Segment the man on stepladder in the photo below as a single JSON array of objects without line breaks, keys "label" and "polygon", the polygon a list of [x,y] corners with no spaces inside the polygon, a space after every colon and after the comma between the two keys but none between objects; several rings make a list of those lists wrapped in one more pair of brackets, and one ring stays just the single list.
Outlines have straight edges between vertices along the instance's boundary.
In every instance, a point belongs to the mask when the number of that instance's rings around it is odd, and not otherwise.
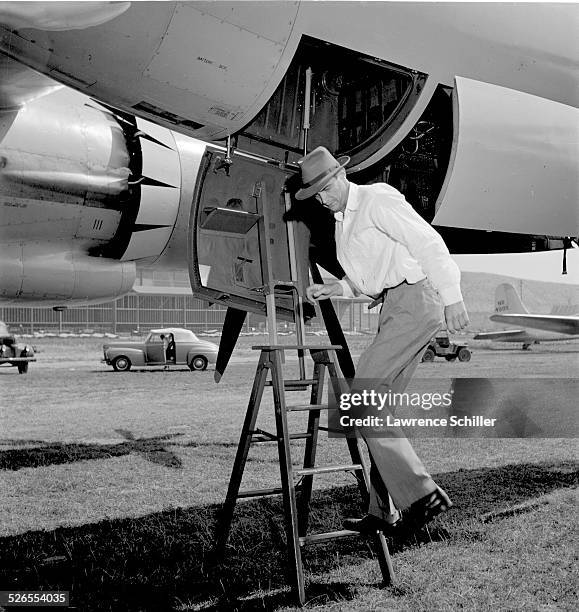
[{"label": "man on stepladder", "polygon": [[[312,302],[337,296],[351,297],[364,294],[382,302],[378,330],[374,341],[362,354],[357,364],[356,380],[375,379],[398,394],[404,391],[430,340],[443,324],[452,333],[465,328],[469,322],[460,289],[460,272],[439,234],[413,210],[399,191],[384,183],[359,186],[348,181],[344,167],[350,158],[335,159],[325,147],[317,147],[299,161],[302,185],[295,195],[299,201],[313,197],[334,214],[337,258],[346,274],[342,280],[325,284],[312,284],[307,289],[307,297]],[[432,479],[400,429],[388,427],[382,437],[365,437],[371,460],[369,513],[361,519],[345,519],[344,527],[369,534],[379,529],[387,535],[404,534],[420,528],[453,505],[447,495]]]}]

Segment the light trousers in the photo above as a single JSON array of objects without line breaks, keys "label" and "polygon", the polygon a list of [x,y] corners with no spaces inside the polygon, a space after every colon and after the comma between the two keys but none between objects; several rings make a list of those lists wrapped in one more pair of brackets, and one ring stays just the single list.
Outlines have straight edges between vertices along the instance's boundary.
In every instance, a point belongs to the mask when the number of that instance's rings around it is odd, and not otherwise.
[{"label": "light trousers", "polygon": [[[375,379],[381,381],[380,393],[391,389],[393,393],[400,393],[405,390],[431,339],[443,324],[443,309],[439,296],[427,279],[412,285],[404,283],[390,290],[383,303],[379,318],[379,327],[375,339],[359,358],[356,371],[356,379]],[[362,429],[360,432],[368,446],[371,462],[370,513],[385,520],[393,520],[396,516],[396,509],[403,509],[437,489],[436,485],[415,452],[401,428],[386,427],[381,437],[365,437]]]}]

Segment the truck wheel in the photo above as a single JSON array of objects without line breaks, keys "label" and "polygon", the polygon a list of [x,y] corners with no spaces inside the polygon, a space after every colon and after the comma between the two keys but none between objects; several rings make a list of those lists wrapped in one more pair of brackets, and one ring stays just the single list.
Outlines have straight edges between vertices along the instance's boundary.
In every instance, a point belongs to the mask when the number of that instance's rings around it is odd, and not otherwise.
[{"label": "truck wheel", "polygon": [[112,363],[113,369],[118,372],[125,372],[130,370],[132,364],[129,358],[122,355],[115,358]]},{"label": "truck wheel", "polygon": [[23,374],[27,373],[29,364],[28,362],[22,362],[17,365],[19,374]]},{"label": "truck wheel", "polygon": [[424,362],[431,362],[434,360],[435,356],[434,350],[433,352],[432,349],[428,348],[425,352],[422,358],[423,363]]},{"label": "truck wheel", "polygon": [[189,366],[192,371],[202,371],[206,369],[208,364],[208,360],[203,356],[195,356],[190,360]]},{"label": "truck wheel", "polygon": [[471,357],[471,354],[469,350],[465,348],[461,348],[458,353],[458,358],[460,362],[466,362],[470,361]]}]

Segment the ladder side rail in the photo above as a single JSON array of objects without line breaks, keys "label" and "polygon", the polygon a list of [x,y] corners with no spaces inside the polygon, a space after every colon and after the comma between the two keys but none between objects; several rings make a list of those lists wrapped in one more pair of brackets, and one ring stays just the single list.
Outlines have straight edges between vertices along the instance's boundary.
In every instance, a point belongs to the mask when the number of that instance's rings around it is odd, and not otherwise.
[{"label": "ladder side rail", "polygon": [[[299,270],[297,262],[296,247],[295,221],[290,219],[287,223],[287,229],[289,253],[290,277],[294,285],[295,291],[293,296],[294,314],[294,319],[296,331],[297,345],[305,344],[305,329],[303,311],[303,298],[299,290]],[[303,350],[299,350],[298,354],[299,372],[302,379],[306,377],[305,360],[305,355]],[[290,211],[291,207],[291,197],[288,191],[284,189],[284,201],[286,213]]]},{"label": "ladder side rail", "polygon": [[[360,436],[352,438],[347,436],[346,440],[352,461],[352,463],[362,465],[361,473],[356,472],[357,483],[364,507],[368,507],[370,486],[370,467],[362,449],[362,442]],[[384,585],[388,586],[394,583],[395,577],[394,569],[386,539],[383,532],[378,532],[375,538],[375,542],[380,568],[383,578]],[[335,362],[328,364],[328,370],[330,381],[333,386],[333,391],[337,399],[342,391],[338,377]]]},{"label": "ladder side rail", "polygon": [[239,492],[256,422],[268,372],[271,366],[269,355],[263,350],[260,356],[244,422],[242,429],[225,501],[221,512],[220,525],[216,549],[217,554],[222,554],[225,549],[229,535],[235,507]]},{"label": "ladder side rail", "polygon": [[378,548],[378,552],[377,556],[379,561],[380,568],[385,586],[389,586],[393,584],[395,580],[395,574],[391,557],[389,551],[385,536],[384,536],[383,532],[378,532],[376,539],[376,544]]},{"label": "ladder side rail", "polygon": [[[303,468],[313,468],[315,464],[319,431],[320,409],[309,411],[307,430],[310,435],[306,442],[304,454]],[[313,474],[311,475],[305,475],[302,480],[301,491],[299,499],[298,513],[299,519],[298,529],[301,537],[305,537],[307,532],[309,519],[309,514],[313,485]],[[321,405],[323,394],[324,381],[326,370],[326,365],[315,360],[314,367],[314,373],[313,377],[315,381],[312,387],[310,401],[312,405]]]},{"label": "ladder side rail", "polygon": [[[367,461],[362,451],[361,441],[358,435],[354,438],[347,436],[346,441],[350,456],[353,464],[358,464],[362,466],[361,470],[355,472],[357,483],[362,499],[364,505],[367,506],[369,501],[370,479],[370,469]],[[335,360],[331,360],[328,364],[328,371],[330,383],[332,387],[332,391],[336,400],[339,398],[340,394],[346,390],[338,376],[338,370]]]},{"label": "ladder side rail", "polygon": [[270,346],[277,343],[277,320],[275,298],[275,290],[273,278],[273,260],[271,250],[271,240],[270,223],[265,196],[265,187],[259,179],[254,185],[252,194],[256,201],[256,209],[260,216],[258,220],[258,234],[260,246],[259,251],[266,306],[266,314]]},{"label": "ladder side rail", "polygon": [[282,350],[272,350],[272,387],[274,400],[276,424],[278,437],[278,449],[281,481],[283,492],[283,499],[288,555],[292,583],[301,606],[305,603],[305,583],[302,562],[298,528],[298,518],[295,488],[285,401],[284,381],[282,371]]}]

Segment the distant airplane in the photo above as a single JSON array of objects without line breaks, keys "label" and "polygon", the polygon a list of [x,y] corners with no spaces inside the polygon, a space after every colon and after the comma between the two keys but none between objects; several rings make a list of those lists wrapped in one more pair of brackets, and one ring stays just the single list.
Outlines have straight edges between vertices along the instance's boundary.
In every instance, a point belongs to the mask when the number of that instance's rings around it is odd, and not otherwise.
[{"label": "distant airplane", "polygon": [[537,314],[530,314],[512,285],[508,283],[503,283],[497,287],[495,295],[495,313],[489,317],[491,321],[518,325],[525,329],[517,329],[501,331],[480,333],[474,336],[473,340],[488,340],[504,342],[515,342],[523,344],[522,348],[526,350],[533,344],[542,341],[555,341],[570,340],[579,335],[579,315],[571,315],[551,314],[547,315]]}]

